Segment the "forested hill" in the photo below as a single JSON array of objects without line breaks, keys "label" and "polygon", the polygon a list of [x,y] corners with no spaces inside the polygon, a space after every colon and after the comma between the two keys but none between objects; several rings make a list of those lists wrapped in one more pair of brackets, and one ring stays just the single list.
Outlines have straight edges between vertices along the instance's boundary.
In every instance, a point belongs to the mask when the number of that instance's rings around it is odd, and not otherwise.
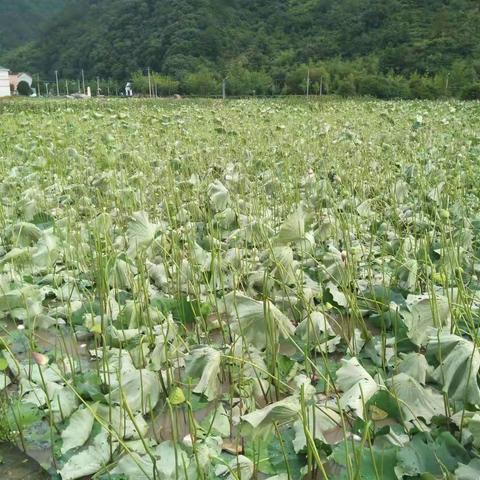
[{"label": "forested hill", "polygon": [[46,20],[50,19],[56,15],[63,7],[67,0],[0,0],[0,52],[4,52],[37,38]]},{"label": "forested hill", "polygon": [[337,79],[336,87],[346,90],[357,87],[358,72],[386,77],[397,75],[410,79],[417,74],[424,77],[442,76],[437,83],[455,89],[464,88],[459,82],[461,78],[468,77],[468,82],[477,82],[480,69],[480,2],[476,0],[77,0],[55,17],[36,42],[1,59],[15,67],[46,73],[59,69],[65,77],[76,78],[81,67],[92,76],[123,79],[148,66],[153,70],[180,80],[195,72],[208,72],[218,79],[240,69],[266,74],[278,88],[300,89],[301,81],[292,87],[292,76],[300,66],[308,64],[325,70],[325,81]]}]

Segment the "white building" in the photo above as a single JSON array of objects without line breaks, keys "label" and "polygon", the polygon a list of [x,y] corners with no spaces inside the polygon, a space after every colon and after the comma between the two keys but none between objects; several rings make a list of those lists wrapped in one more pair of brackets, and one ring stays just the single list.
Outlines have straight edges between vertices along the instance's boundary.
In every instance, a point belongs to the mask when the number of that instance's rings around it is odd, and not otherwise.
[{"label": "white building", "polygon": [[17,91],[19,83],[22,82],[26,82],[29,86],[31,89],[32,85],[32,80],[33,82],[32,76],[24,72],[19,72],[21,73],[13,73],[9,75],[9,80],[11,87],[11,89],[15,96],[18,92]]},{"label": "white building", "polygon": [[10,87],[9,70],[5,68],[0,66],[0,97],[3,97],[10,96]]}]

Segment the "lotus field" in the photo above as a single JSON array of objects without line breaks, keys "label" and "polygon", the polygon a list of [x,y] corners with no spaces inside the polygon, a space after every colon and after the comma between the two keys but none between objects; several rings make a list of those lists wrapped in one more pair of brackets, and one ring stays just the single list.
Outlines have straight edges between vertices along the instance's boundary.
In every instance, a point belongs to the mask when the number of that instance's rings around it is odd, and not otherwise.
[{"label": "lotus field", "polygon": [[43,466],[51,479],[156,480],[444,479],[471,480],[480,478],[480,350],[480,111],[477,103],[284,100],[250,100],[226,101],[150,101],[146,100],[20,101],[0,103],[0,438],[18,445]]}]

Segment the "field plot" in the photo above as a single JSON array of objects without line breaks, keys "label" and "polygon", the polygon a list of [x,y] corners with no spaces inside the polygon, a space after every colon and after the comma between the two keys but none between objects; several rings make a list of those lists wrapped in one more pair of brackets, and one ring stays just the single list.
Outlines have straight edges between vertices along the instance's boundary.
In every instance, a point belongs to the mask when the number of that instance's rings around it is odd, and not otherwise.
[{"label": "field plot", "polygon": [[464,480],[480,478],[480,406],[478,334],[480,323],[480,111],[477,103],[265,100],[159,102],[114,100],[75,102],[7,102],[0,105],[0,206],[1,436],[21,446],[57,478],[192,480],[199,479],[250,480],[446,478]]}]

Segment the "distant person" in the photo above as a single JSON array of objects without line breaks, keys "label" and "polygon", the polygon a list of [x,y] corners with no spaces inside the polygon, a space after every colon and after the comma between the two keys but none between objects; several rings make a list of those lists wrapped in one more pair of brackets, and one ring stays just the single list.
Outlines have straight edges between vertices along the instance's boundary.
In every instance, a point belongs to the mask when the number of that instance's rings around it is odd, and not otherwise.
[{"label": "distant person", "polygon": [[127,82],[125,89],[125,95],[128,97],[133,97],[132,83],[131,82]]}]

